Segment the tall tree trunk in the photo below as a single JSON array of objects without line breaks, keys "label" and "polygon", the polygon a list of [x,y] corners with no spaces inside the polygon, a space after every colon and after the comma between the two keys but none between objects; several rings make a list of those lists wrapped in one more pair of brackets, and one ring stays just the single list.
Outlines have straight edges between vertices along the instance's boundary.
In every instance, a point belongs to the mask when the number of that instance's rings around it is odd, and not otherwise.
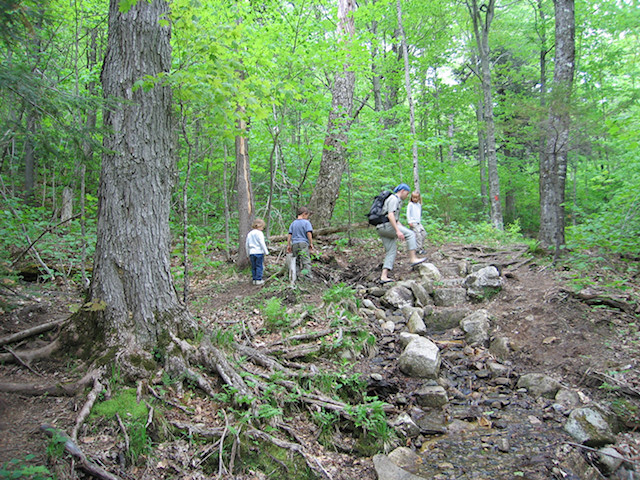
[{"label": "tall tree trunk", "polygon": [[[242,268],[248,265],[249,261],[248,253],[246,252],[245,241],[247,234],[251,231],[251,226],[255,216],[254,207],[254,200],[252,190],[250,160],[248,152],[248,138],[244,135],[238,135],[235,142],[236,152],[236,173],[239,222],[238,254],[237,265]],[[246,132],[247,128],[245,121],[240,119],[238,127],[240,132]]]},{"label": "tall tree trunk", "polygon": [[25,176],[25,182],[24,195],[26,203],[32,204],[34,200],[34,194],[36,171],[36,164],[34,143],[37,131],[37,127],[39,123],[35,109],[29,108],[27,113],[26,126],[26,135],[24,148]]},{"label": "tall tree trunk", "polygon": [[570,127],[570,102],[575,66],[575,23],[574,0],[555,0],[555,54],[553,88],[550,99],[550,107],[546,133],[546,151],[540,166],[540,190],[541,194],[540,205],[541,210],[539,239],[542,245],[547,247],[555,246],[557,253],[565,241],[565,230],[564,207]]},{"label": "tall tree trunk", "polygon": [[[488,40],[489,32],[495,9],[495,0],[490,0],[479,7],[477,0],[466,1],[467,6],[473,22],[474,33],[479,53],[480,65],[480,74],[483,96],[484,129],[486,144],[486,151],[488,171],[490,203],[491,208],[490,215],[493,227],[500,230],[504,229],[500,193],[500,184],[497,166],[497,160],[494,116],[493,109],[492,86],[490,60],[490,52]],[[484,11],[484,21],[481,15]]]},{"label": "tall tree trunk", "polygon": [[169,14],[166,0],[140,1],[126,13],[119,11],[119,0],[110,0],[108,48],[102,73],[103,92],[106,98],[119,100],[120,104],[104,112],[104,123],[111,133],[105,136],[101,175],[98,196],[97,238],[93,276],[88,301],[80,319],[74,323],[80,333],[73,338],[88,350],[78,352],[87,355],[106,352],[95,345],[102,341],[111,352],[115,353],[123,373],[131,377],[146,376],[153,367],[153,354],[167,338],[167,332],[185,333],[194,325],[177,296],[170,270],[169,251],[170,234],[169,225],[170,200],[175,172],[174,143],[171,112],[172,100],[171,88],[160,83],[150,88],[133,88],[136,81],[168,72],[171,66],[170,27],[159,23]]},{"label": "tall tree trunk", "polygon": [[483,120],[483,102],[480,98],[477,103],[476,112],[476,116],[478,127],[477,131],[478,141],[478,158],[480,178],[480,191],[484,213],[490,213],[486,173],[486,143]]},{"label": "tall tree trunk", "polygon": [[400,38],[404,62],[404,67],[405,87],[409,105],[410,117],[410,130],[412,138],[412,154],[413,176],[414,190],[420,192],[420,185],[417,142],[415,123],[415,110],[410,79],[410,69],[407,44],[402,18],[401,0],[397,0],[397,18]]},{"label": "tall tree trunk", "polygon": [[[332,91],[332,107],[329,116],[327,130],[318,177],[309,204],[310,208],[314,213],[314,225],[320,227],[329,225],[338,196],[343,174],[346,166],[346,148],[348,133],[352,119],[351,115],[353,104],[353,94],[355,86],[355,75],[346,61],[342,72],[336,75]],[[355,32],[354,20],[352,15],[356,8],[355,0],[338,0],[338,35],[347,46],[344,51],[348,51],[348,45]]]},{"label": "tall tree trunk", "polygon": [[[540,43],[539,60],[539,73],[540,95],[539,103],[542,111],[544,111],[546,106],[547,86],[547,55],[549,51],[547,47],[547,34],[546,15],[543,4],[543,0],[537,0],[537,12],[539,19],[539,24],[536,29],[537,30]],[[541,129],[538,145],[539,172],[545,162],[546,142],[546,131]],[[542,200],[542,183],[540,180],[539,185],[539,196]]]}]

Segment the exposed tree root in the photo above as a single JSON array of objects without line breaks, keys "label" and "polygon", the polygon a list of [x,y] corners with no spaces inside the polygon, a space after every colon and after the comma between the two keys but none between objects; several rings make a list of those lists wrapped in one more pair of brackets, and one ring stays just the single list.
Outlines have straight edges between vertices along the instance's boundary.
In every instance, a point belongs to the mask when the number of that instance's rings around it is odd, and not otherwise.
[{"label": "exposed tree root", "polygon": [[636,308],[636,304],[631,303],[620,296],[611,295],[604,292],[599,292],[591,288],[586,288],[577,293],[568,291],[569,294],[589,305],[600,305],[607,306],[618,309],[632,315],[635,313]]},{"label": "exposed tree root", "polygon": [[59,327],[63,325],[66,321],[55,321],[36,326],[13,334],[0,338],[0,346],[10,344],[45,332]]},{"label": "exposed tree root", "polygon": [[13,354],[9,353],[4,354],[0,354],[0,362],[7,363],[15,362],[16,360],[14,355],[18,355],[23,362],[31,363],[33,361],[48,358],[59,349],[62,347],[60,343],[57,339],[42,348],[30,350],[18,351]]},{"label": "exposed tree root", "polygon": [[299,444],[286,441],[278,438],[256,429],[252,429],[247,432],[249,436],[270,442],[280,448],[284,448],[299,454],[303,457],[308,467],[322,478],[331,480],[333,477],[329,474],[316,457],[310,454]]},{"label": "exposed tree root", "polygon": [[102,375],[102,371],[96,371],[93,381],[93,387],[90,393],[88,394],[87,399],[83,407],[80,411],[77,417],[76,422],[71,434],[71,438],[75,441],[77,440],[77,434],[79,429],[89,415],[94,404],[99,394],[102,392],[103,386],[100,381]]},{"label": "exposed tree root", "polygon": [[16,393],[26,395],[31,395],[35,396],[48,394],[55,396],[70,396],[74,395],[83,388],[94,382],[96,371],[92,371],[76,382],[66,383],[52,383],[48,384],[34,383],[27,384],[17,383],[0,383],[0,391],[6,393]]},{"label": "exposed tree root", "polygon": [[52,437],[58,437],[65,440],[65,450],[74,457],[74,458],[78,463],[79,468],[88,474],[96,478],[104,480],[120,480],[120,477],[110,473],[98,465],[91,459],[85,455],[72,439],[65,433],[61,430],[47,424],[42,424],[40,430]]}]

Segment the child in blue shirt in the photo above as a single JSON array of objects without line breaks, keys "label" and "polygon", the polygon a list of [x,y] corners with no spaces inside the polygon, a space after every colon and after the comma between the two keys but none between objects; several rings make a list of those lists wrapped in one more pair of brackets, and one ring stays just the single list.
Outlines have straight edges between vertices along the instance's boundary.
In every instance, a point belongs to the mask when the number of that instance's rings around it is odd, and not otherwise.
[{"label": "child in blue shirt", "polygon": [[292,253],[300,267],[301,274],[309,278],[311,277],[311,263],[310,250],[314,250],[312,236],[313,228],[309,218],[312,214],[306,207],[302,206],[297,209],[297,218],[291,224],[289,228],[288,235],[287,252]]}]

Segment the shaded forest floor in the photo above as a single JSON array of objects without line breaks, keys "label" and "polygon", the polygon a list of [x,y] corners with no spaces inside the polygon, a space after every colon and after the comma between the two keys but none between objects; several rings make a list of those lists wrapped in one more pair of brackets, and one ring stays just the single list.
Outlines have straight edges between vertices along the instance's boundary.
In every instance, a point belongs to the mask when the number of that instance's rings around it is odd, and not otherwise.
[{"label": "shaded forest floor", "polygon": [[[570,272],[560,271],[543,259],[521,257],[502,268],[504,287],[496,296],[473,308],[485,308],[493,318],[492,335],[509,337],[514,349],[507,361],[515,376],[527,373],[546,373],[590,399],[609,402],[621,396],[619,388],[603,389],[603,378],[609,376],[630,392],[640,391],[638,333],[637,278],[626,278],[632,288],[625,293],[595,285],[578,296],[566,281]],[[254,347],[272,345],[281,338],[280,332],[265,328],[265,301],[277,296],[286,308],[314,307],[321,310],[323,291],[341,282],[355,289],[360,300],[376,285],[384,252],[378,239],[357,239],[352,246],[336,247],[337,236],[318,239],[318,256],[314,261],[316,280],[291,288],[285,278],[275,275],[284,261],[277,245],[267,260],[266,285],[252,286],[249,273],[239,274],[221,260],[220,268],[197,275],[191,286],[190,310],[206,327],[221,332],[234,331],[238,342],[248,341]],[[86,396],[60,397],[0,393],[0,464],[34,455],[29,462],[45,465],[60,478],[84,478],[82,473],[72,471],[67,457],[48,455],[49,440],[38,428],[46,422],[70,433]],[[473,466],[464,466],[464,460],[456,458],[453,446],[447,459],[437,458],[442,472],[432,478],[512,478],[507,473],[517,471],[520,477],[534,479],[553,478],[567,453],[568,438],[563,434],[561,421],[551,413],[550,402],[533,399],[513,388],[511,406],[529,410],[529,417],[542,419],[541,424],[529,424],[523,435],[530,435],[532,455],[504,455],[492,449],[487,439],[496,427],[488,426],[477,438],[495,466],[481,466],[486,477],[473,475]],[[219,455],[207,442],[196,442],[186,434],[155,445],[137,466],[128,465],[122,456],[123,439],[116,423],[97,422],[79,432],[79,447],[121,478],[151,479],[170,478],[192,479],[216,478],[216,472],[204,468],[210,458]],[[2,291],[6,307],[0,316],[0,338],[42,323],[69,317],[70,309],[82,301],[79,293],[62,285],[26,283]],[[359,355],[347,365],[315,357],[304,368],[319,372],[326,368],[360,374],[365,378],[376,372],[394,389],[388,400],[393,406],[392,416],[412,407],[411,393],[417,383],[400,372],[396,362],[400,346],[381,331],[379,323],[369,319],[368,330],[379,341],[375,351]],[[281,420],[290,430],[291,438],[312,452],[330,479],[377,479],[371,457],[354,452],[348,433],[336,431],[332,445],[318,443],[319,432],[301,411]],[[225,426],[224,406],[194,391],[182,392],[169,389],[166,398],[179,409],[165,403],[163,416],[170,423],[189,422],[211,429]],[[76,380],[84,373],[80,364],[52,360],[28,366],[15,363],[0,365],[0,381],[29,383]],[[428,247],[426,258],[440,268],[455,262],[501,263],[509,249],[449,244]],[[330,329],[332,319],[314,314],[289,334]],[[219,478],[254,479],[270,478],[264,469],[246,467]],[[400,251],[393,276],[399,280],[415,277],[404,252]],[[624,397],[629,401],[629,427],[638,426],[637,400],[633,394]],[[33,348],[50,340],[50,332],[11,348]],[[473,400],[488,394],[481,387],[469,393],[469,409],[479,404]],[[461,336],[455,330],[436,340],[450,345]],[[428,454],[428,437],[419,445],[408,445]],[[592,278],[608,278],[610,271],[591,272]],[[519,433],[516,429],[510,437],[516,451]],[[511,415],[505,411],[501,422],[510,422]],[[306,478],[296,473],[279,478]],[[470,372],[479,361],[468,361]],[[575,449],[588,460],[588,452]],[[615,299],[602,303],[598,298]]]}]

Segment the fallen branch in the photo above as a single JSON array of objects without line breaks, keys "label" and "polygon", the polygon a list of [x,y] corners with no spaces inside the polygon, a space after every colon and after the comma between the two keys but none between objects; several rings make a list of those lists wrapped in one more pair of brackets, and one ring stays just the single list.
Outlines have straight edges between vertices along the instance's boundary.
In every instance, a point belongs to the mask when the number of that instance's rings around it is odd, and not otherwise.
[{"label": "fallen branch", "polygon": [[603,383],[607,383],[616,387],[617,387],[618,391],[633,397],[640,397],[640,390],[634,388],[627,383],[620,380],[614,377],[601,372],[595,371],[588,369],[585,373],[586,376],[593,377],[599,382],[599,386],[603,384]]},{"label": "fallen branch", "polygon": [[226,384],[236,389],[234,397],[234,401],[237,405],[246,404],[252,404],[255,399],[254,393],[247,385],[244,380],[229,363],[224,353],[214,347],[211,343],[207,341],[202,344],[199,349],[199,363],[206,366],[212,370],[217,372]]},{"label": "fallen branch", "polygon": [[220,427],[210,428],[203,425],[205,424],[195,424],[181,421],[177,420],[171,420],[170,423],[173,426],[182,431],[187,431],[189,434],[189,436],[196,435],[205,438],[218,438],[222,436],[225,432],[225,428],[218,428]]},{"label": "fallen branch", "polygon": [[318,332],[314,332],[296,335],[290,336],[270,343],[267,347],[268,348],[285,343],[289,344],[292,342],[300,341],[313,340],[329,335],[335,332],[335,329],[327,329]]},{"label": "fallen branch", "polygon": [[85,455],[72,439],[65,433],[61,430],[47,424],[40,425],[40,430],[53,438],[57,437],[65,441],[65,450],[74,457],[78,463],[80,469],[96,478],[104,480],[120,480],[120,477],[110,473],[98,465],[91,459]]},{"label": "fallen branch", "polygon": [[0,346],[10,344],[39,334],[53,329],[57,327],[62,326],[66,321],[56,321],[43,324],[0,338]]},{"label": "fallen branch", "polygon": [[119,414],[117,412],[116,414],[116,418],[121,429],[125,440],[125,451],[129,451],[130,447],[130,443],[129,434],[128,436],[127,430]]}]

